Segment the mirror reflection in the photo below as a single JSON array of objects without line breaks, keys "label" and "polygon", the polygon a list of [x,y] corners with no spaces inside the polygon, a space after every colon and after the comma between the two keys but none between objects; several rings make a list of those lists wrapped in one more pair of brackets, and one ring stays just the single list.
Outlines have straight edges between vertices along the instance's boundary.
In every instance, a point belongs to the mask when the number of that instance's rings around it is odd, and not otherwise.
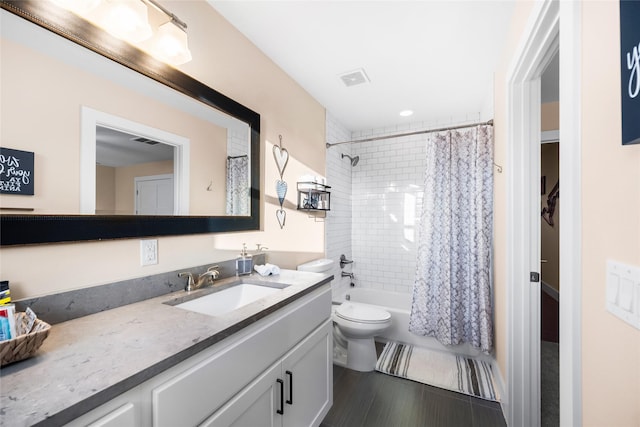
[{"label": "mirror reflection", "polygon": [[[6,147],[35,152],[35,195],[29,199],[13,195],[1,195],[0,206],[7,208],[32,208],[35,215],[85,214],[118,215],[251,216],[251,170],[250,157],[251,129],[247,123],[220,111],[19,18],[3,16],[2,37],[2,81],[24,82],[30,86],[27,92],[24,84],[3,85],[3,99],[12,105],[12,110],[3,115],[5,140],[12,140]],[[64,165],[63,173],[50,165]],[[81,191],[74,196],[74,187]]]},{"label": "mirror reflection", "polygon": [[95,213],[103,215],[175,215],[174,205],[174,147],[152,139],[101,126],[96,126],[96,188]]}]

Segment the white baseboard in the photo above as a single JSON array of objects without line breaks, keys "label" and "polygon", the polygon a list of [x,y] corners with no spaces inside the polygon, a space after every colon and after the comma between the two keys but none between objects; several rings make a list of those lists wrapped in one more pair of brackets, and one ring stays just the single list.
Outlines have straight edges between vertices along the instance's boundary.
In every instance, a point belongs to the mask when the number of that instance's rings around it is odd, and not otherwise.
[{"label": "white baseboard", "polygon": [[498,395],[500,398],[499,402],[500,402],[503,415],[506,421],[507,420],[508,408],[509,404],[508,399],[508,391],[497,362],[493,359],[492,366],[492,370],[494,381],[494,386]]}]

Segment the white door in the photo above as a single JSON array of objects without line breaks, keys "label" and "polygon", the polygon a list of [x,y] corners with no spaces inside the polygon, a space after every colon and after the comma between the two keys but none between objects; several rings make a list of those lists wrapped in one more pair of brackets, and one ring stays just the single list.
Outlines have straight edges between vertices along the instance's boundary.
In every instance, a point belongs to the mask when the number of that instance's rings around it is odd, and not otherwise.
[{"label": "white door", "polygon": [[318,426],[328,412],[333,403],[332,364],[332,321],[328,320],[322,326],[300,343],[282,360],[282,372],[285,388],[284,421],[283,425],[287,427],[310,426]]},{"label": "white door", "polygon": [[135,211],[136,215],[174,215],[174,184],[173,175],[169,174],[135,178]]},{"label": "white door", "polygon": [[282,416],[277,412],[285,403],[279,399],[284,393],[284,384],[280,378],[281,368],[281,363],[277,362],[241,391],[231,400],[204,422],[199,427],[231,426],[240,427],[247,427],[258,426],[271,427],[282,426]]}]

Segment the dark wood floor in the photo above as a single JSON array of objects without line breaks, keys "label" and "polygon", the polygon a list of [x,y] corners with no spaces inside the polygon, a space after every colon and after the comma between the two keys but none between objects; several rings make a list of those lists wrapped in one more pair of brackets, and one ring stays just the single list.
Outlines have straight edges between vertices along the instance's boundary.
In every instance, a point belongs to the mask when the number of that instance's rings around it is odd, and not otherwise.
[{"label": "dark wood floor", "polygon": [[334,401],[333,406],[320,427],[410,427],[425,426],[444,427],[448,426],[491,427],[506,426],[499,404],[403,379],[376,372],[359,372],[334,365]]}]

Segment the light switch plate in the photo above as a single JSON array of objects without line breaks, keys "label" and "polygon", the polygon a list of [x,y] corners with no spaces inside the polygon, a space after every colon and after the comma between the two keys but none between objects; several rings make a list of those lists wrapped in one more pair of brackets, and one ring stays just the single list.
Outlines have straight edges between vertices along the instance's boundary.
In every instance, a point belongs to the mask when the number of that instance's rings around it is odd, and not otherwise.
[{"label": "light switch plate", "polygon": [[140,257],[142,266],[153,265],[158,264],[158,248],[157,239],[147,239],[140,241]]},{"label": "light switch plate", "polygon": [[607,310],[624,321],[639,329],[640,329],[640,267],[628,265],[616,261],[610,260],[607,263],[606,304]]}]

